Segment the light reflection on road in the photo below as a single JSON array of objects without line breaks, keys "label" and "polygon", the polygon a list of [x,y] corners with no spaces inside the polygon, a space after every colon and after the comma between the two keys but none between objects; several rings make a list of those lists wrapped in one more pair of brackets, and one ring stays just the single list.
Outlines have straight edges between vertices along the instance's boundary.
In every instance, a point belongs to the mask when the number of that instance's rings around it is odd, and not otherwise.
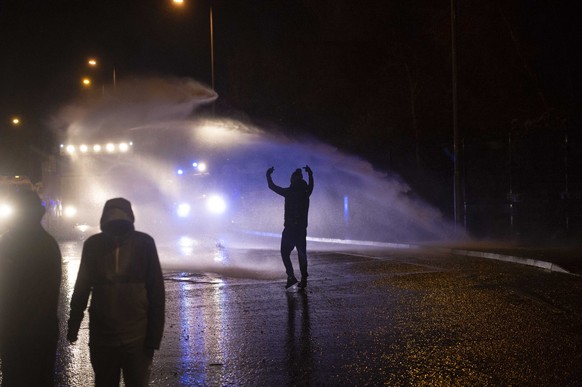
[{"label": "light reflection on road", "polygon": [[81,242],[62,242],[60,246],[63,259],[63,278],[61,288],[61,298],[59,314],[59,319],[61,325],[59,343],[59,349],[57,362],[57,385],[91,385],[93,382],[93,373],[90,363],[88,347],[88,315],[84,319],[78,334],[78,341],[73,345],[69,344],[66,339],[66,330],[70,307],[70,302],[77,276],[80,263],[82,244]]},{"label": "light reflection on road", "polygon": [[[206,380],[221,380],[222,367],[228,356],[227,349],[223,344],[227,334],[224,319],[228,303],[227,294],[224,290],[224,283],[219,275],[165,270],[166,289],[177,289],[177,299],[168,299],[166,305],[166,326],[177,324],[178,337],[181,356],[179,368],[180,380],[181,385],[204,385]],[[83,241],[60,242],[61,251],[63,258],[63,279],[61,291],[61,346],[59,364],[59,380],[66,384],[82,385],[93,382],[93,373],[90,363],[88,342],[89,338],[89,320],[87,310],[79,334],[79,339],[75,345],[70,345],[66,340],[66,324],[69,313],[69,307],[80,264]],[[160,256],[161,262],[184,262],[188,268],[193,268],[189,261],[193,255],[206,257],[218,267],[228,264],[228,250],[218,242],[208,251],[200,251],[200,245],[196,240],[183,237],[172,245],[163,245]],[[167,285],[177,282],[176,287]],[[167,292],[167,298],[173,296]],[[173,313],[172,308],[179,308]]]},{"label": "light reflection on road", "polygon": [[205,364],[209,364],[208,374],[213,374],[212,380],[217,381],[221,381],[221,368],[226,362],[227,355],[223,345],[225,338],[225,327],[226,323],[224,319],[224,315],[225,293],[222,285],[214,285],[205,292],[204,299],[205,310],[203,311],[204,321],[204,335],[201,335],[201,338],[204,342],[204,351],[208,356],[208,360]]},{"label": "light reflection on road", "polygon": [[[180,341],[181,353],[181,366],[186,370],[192,371],[195,363],[195,360],[189,347],[190,339],[195,340],[199,336],[195,330],[196,326],[191,319],[191,312],[193,307],[191,298],[187,296],[188,288],[192,286],[186,282],[181,282],[179,286],[180,314],[180,322],[181,326],[179,330],[181,333]],[[201,380],[193,380],[194,376],[198,374],[197,372],[184,372],[182,374],[181,381],[183,385],[203,384]]]}]

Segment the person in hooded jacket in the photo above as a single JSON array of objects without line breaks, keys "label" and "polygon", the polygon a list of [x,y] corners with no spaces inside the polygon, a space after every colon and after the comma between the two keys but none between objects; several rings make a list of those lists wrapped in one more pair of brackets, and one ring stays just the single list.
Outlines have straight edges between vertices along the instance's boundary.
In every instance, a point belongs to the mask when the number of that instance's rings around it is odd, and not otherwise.
[{"label": "person in hooded jacket", "polygon": [[119,386],[121,370],[126,386],[144,386],[148,384],[154,351],[159,349],[164,329],[165,293],[161,267],[154,239],[150,235],[134,230],[134,216],[130,202],[122,197],[106,201],[100,221],[101,232],[87,239],[84,244],[77,278],[72,297],[67,339],[72,343],[76,342],[79,329],[91,294],[91,304],[89,310],[89,342],[91,363],[95,374],[95,386]]},{"label": "person in hooded jacket", "polygon": [[40,225],[45,210],[38,195],[31,191],[22,191],[14,194],[11,199],[18,216],[10,223],[8,231],[0,237],[0,353],[2,376],[2,386],[50,386],[54,384],[55,365],[58,336],[58,304],[62,273],[62,259],[59,247],[55,239]]},{"label": "person in hooded jacket", "polygon": [[290,181],[290,186],[286,188],[281,187],[275,184],[272,179],[272,174],[274,171],[274,167],[269,168],[266,173],[268,186],[271,190],[285,198],[284,211],[284,229],[282,233],[280,252],[286,270],[287,278],[286,288],[293,286],[298,282],[295,276],[293,266],[290,257],[291,252],[296,248],[298,257],[301,275],[301,280],[298,286],[301,288],[306,288],[308,275],[307,266],[306,237],[307,233],[309,204],[309,199],[314,187],[313,172],[309,166],[305,166],[304,168],[308,175],[308,182],[304,181],[301,169],[296,169],[291,176]]}]

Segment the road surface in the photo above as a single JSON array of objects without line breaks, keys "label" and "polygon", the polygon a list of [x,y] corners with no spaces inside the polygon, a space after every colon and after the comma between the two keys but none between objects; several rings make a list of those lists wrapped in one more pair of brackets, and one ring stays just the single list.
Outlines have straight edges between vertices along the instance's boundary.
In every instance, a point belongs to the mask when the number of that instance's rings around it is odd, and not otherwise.
[{"label": "road surface", "polygon": [[[375,249],[311,252],[309,285],[306,292],[284,290],[285,279],[278,252],[270,249],[227,251],[218,245],[211,253],[198,257],[195,251],[176,253],[171,246],[159,246],[165,271],[167,300],[166,327],[161,350],[156,352],[151,379],[152,386],[327,386],[378,385],[508,385],[569,386],[582,385],[582,277],[545,271],[538,268],[472,257],[463,257],[422,249]],[[62,337],[59,351],[58,380],[60,385],[85,386],[93,383],[87,344],[88,326],[86,317],[77,344],[70,346]],[[60,318],[64,329],[70,297],[78,268],[80,244],[62,244],[65,274]]]}]

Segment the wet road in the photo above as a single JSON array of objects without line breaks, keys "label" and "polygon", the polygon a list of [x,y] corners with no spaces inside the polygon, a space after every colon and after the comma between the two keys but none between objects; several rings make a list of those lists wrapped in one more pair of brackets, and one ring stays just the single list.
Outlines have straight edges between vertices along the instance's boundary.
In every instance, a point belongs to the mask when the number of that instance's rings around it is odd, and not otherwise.
[{"label": "wet road", "polygon": [[[151,386],[262,386],[295,385],[302,386],[403,385],[522,385],[553,386],[582,385],[582,277],[548,272],[524,266],[476,258],[455,257],[423,250],[376,250],[310,253],[310,280],[307,292],[285,291],[281,262],[276,250],[243,250],[226,252],[218,247],[204,265],[191,265],[197,258],[194,252],[164,263],[167,297],[166,328],[161,350],[155,355]],[[77,345],[71,346],[62,341],[59,356],[59,381],[61,385],[83,386],[92,384],[92,372],[88,355],[86,318]],[[65,269],[62,309],[64,322],[78,266],[78,245],[63,245]],[[162,246],[159,251],[162,257],[175,254]]]}]

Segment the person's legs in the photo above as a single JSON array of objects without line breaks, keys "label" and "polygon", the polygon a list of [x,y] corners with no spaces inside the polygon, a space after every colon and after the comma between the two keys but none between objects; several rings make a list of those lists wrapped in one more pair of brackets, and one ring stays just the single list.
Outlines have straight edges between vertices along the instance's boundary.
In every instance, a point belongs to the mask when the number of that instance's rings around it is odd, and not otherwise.
[{"label": "person's legs", "polygon": [[39,371],[40,385],[52,386],[54,384],[56,361],[56,357],[58,341],[58,331],[55,334],[44,337],[38,350],[38,361]]},{"label": "person's legs", "polygon": [[295,244],[297,249],[298,255],[299,264],[301,273],[301,282],[304,287],[307,281],[308,273],[307,267],[308,269],[306,246],[306,228],[301,230],[297,230]]},{"label": "person's legs", "polygon": [[142,387],[148,385],[153,357],[153,350],[147,354],[142,340],[133,344],[128,345],[123,348],[122,361],[123,379],[126,387]]},{"label": "person's legs", "polygon": [[95,376],[95,387],[106,386],[119,386],[120,382],[121,366],[121,361],[120,348],[118,347],[98,346],[90,346],[90,357]]},{"label": "person's legs", "polygon": [[294,277],[294,271],[290,256],[291,252],[295,247],[293,235],[290,229],[286,228],[283,231],[281,241],[281,246],[280,250],[283,263],[285,267],[288,278]]},{"label": "person's legs", "polygon": [[19,341],[18,345],[7,346],[1,354],[2,386],[50,386],[54,384],[54,376],[56,356],[57,339],[57,335],[48,335],[46,336],[38,336],[28,340],[24,339]]},{"label": "person's legs", "polygon": [[4,348],[0,357],[0,363],[2,374],[2,386],[14,386],[23,382],[23,376],[29,371],[25,361],[27,360],[21,353],[22,350],[17,350],[12,348],[8,350]]}]

